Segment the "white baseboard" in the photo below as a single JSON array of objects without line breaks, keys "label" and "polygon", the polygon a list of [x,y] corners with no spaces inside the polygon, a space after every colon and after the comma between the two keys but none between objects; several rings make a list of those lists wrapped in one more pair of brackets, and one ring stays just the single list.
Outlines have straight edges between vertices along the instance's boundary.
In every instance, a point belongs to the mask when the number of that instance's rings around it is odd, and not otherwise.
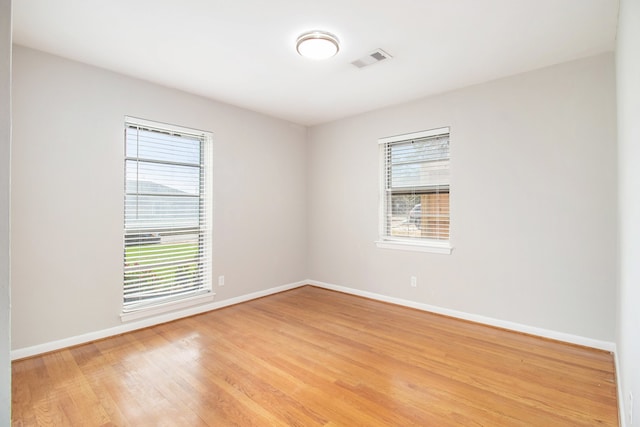
[{"label": "white baseboard", "polygon": [[23,348],[11,350],[11,359],[15,360],[33,356],[113,336],[217,309],[270,295],[303,286],[307,284],[323,288],[426,311],[520,332],[589,347],[615,352],[615,343],[588,338],[483,316],[463,312],[383,295],[313,280],[300,281],[224,300],[130,322],[115,327]]},{"label": "white baseboard", "polygon": [[619,427],[626,427],[627,423],[625,408],[625,399],[622,387],[621,368],[618,357],[617,351],[614,351],[614,361],[616,378],[617,392],[618,400],[619,422]]},{"label": "white baseboard", "polygon": [[229,306],[281,292],[299,287],[308,284],[307,280],[256,292],[224,300],[217,302],[213,302],[156,316],[146,318],[141,320],[129,322],[110,328],[28,347],[17,349],[11,351],[11,360],[16,360],[86,343],[163,323]]},{"label": "white baseboard", "polygon": [[457,318],[537,336],[608,351],[615,352],[615,343],[606,341],[597,340],[589,338],[556,331],[525,325],[517,323],[464,312],[440,307],[397,298],[327,283],[312,280],[308,280],[307,283],[319,287],[399,305]]}]

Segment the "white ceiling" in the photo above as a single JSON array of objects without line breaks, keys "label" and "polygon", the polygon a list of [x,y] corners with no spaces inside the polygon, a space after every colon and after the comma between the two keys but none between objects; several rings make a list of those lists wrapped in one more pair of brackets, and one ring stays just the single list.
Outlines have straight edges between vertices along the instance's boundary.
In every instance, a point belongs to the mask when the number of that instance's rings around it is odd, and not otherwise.
[{"label": "white ceiling", "polygon": [[[613,50],[617,24],[618,0],[268,0],[13,0],[14,43],[48,52],[305,125],[318,124],[437,93],[582,57]],[[302,58],[295,52],[295,40],[302,32],[315,29],[332,32],[341,40],[341,50],[337,56],[322,62]],[[395,57],[360,70],[349,63],[380,47]]]}]

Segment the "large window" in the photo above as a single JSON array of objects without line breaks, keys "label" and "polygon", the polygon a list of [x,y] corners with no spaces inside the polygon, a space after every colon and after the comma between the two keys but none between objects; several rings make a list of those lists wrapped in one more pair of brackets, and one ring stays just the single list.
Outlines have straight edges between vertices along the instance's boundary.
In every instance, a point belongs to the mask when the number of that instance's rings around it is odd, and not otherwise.
[{"label": "large window", "polygon": [[123,312],[125,313],[211,293],[211,179],[211,133],[126,117],[125,126],[125,186],[124,209],[124,288]]},{"label": "large window", "polygon": [[423,250],[450,253],[449,236],[450,225],[449,206],[450,191],[449,180],[449,127],[380,139],[382,181],[381,186],[381,239],[377,244],[382,247],[396,247],[402,249]]}]

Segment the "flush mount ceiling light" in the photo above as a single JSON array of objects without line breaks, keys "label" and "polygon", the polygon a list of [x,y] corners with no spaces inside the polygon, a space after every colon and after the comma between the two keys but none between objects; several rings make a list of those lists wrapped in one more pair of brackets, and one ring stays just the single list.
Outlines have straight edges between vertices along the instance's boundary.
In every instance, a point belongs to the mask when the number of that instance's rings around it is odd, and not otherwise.
[{"label": "flush mount ceiling light", "polygon": [[297,51],[301,56],[316,60],[327,59],[337,54],[339,50],[339,42],[336,36],[327,32],[321,31],[311,31],[302,34],[298,37],[296,45]]}]

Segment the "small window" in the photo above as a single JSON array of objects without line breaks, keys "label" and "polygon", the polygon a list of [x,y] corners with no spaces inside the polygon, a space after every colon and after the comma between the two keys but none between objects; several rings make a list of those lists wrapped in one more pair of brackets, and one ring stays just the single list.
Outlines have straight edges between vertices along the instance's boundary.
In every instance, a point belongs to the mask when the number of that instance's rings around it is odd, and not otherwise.
[{"label": "small window", "polygon": [[380,139],[382,184],[381,207],[381,239],[377,244],[381,247],[450,253],[449,236],[450,229],[449,140],[449,128],[442,128],[433,130]]},{"label": "small window", "polygon": [[127,118],[125,124],[125,184],[124,207],[124,272],[123,313],[132,312],[212,293],[210,266],[211,262],[211,133],[135,119]]}]

